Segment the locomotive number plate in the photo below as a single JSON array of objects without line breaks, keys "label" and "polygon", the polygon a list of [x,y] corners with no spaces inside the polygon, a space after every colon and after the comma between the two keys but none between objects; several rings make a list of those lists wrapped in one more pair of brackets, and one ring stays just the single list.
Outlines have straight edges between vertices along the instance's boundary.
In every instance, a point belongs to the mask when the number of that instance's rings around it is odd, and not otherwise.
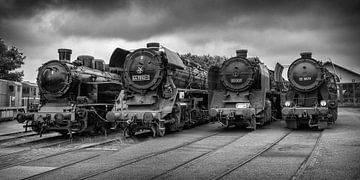
[{"label": "locomotive number plate", "polygon": [[231,81],[229,82],[234,83],[242,83],[243,81],[243,79],[236,78],[235,80],[234,78],[229,80]]},{"label": "locomotive number plate", "polygon": [[236,103],[236,108],[249,108],[250,107],[250,103]]},{"label": "locomotive number plate", "polygon": [[301,77],[300,76],[299,81],[308,81],[313,79],[310,77]]},{"label": "locomotive number plate", "polygon": [[145,81],[150,80],[150,75],[133,75],[132,77],[132,81]]}]

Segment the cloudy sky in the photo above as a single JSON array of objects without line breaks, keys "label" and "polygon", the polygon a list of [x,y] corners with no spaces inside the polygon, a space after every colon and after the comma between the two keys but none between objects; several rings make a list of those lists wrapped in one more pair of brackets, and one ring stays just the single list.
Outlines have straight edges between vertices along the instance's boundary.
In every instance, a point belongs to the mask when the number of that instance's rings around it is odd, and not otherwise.
[{"label": "cloudy sky", "polygon": [[133,49],[144,47],[147,42],[159,42],[163,45],[179,53],[206,54],[233,57],[236,49],[249,49],[249,56],[257,56],[272,69],[276,63],[289,64],[299,57],[299,53],[303,51],[312,51],[315,58],[325,61],[330,58],[336,63],[356,72],[360,72],[360,1],[349,0],[343,1],[315,0],[311,1],[295,0],[253,0],[249,1],[237,0],[121,0],[117,1],[105,0],[100,1],[88,0],[0,0],[0,37],[4,39],[6,44],[18,47],[27,57],[23,69],[25,73],[25,80],[35,81],[38,67],[48,60],[57,58],[57,48],[69,48],[73,50],[73,58],[82,54],[89,54],[108,62],[112,52],[117,46],[126,49]]}]

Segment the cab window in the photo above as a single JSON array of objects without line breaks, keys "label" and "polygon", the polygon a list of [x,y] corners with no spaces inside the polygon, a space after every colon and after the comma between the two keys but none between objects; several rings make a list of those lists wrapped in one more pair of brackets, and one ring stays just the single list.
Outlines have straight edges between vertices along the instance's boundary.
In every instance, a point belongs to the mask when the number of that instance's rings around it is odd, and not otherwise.
[{"label": "cab window", "polygon": [[9,86],[9,91],[12,92],[14,92],[14,86],[12,85]]}]

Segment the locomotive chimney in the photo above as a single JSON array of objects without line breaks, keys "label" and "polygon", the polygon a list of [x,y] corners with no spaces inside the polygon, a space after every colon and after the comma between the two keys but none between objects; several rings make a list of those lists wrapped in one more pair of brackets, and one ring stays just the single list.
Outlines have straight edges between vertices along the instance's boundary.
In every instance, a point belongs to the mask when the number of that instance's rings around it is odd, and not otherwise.
[{"label": "locomotive chimney", "polygon": [[245,49],[239,49],[241,50],[236,50],[236,56],[239,57],[247,58],[247,52],[249,52]]},{"label": "locomotive chimney", "polygon": [[153,49],[157,51],[159,51],[160,45],[160,43],[154,42],[150,42],[152,43],[147,43],[147,48]]},{"label": "locomotive chimney", "polygon": [[71,49],[58,49],[59,56],[59,60],[70,61],[71,57],[72,51]]},{"label": "locomotive chimney", "polygon": [[303,52],[299,54],[301,55],[301,58],[312,58],[312,53],[310,52]]}]

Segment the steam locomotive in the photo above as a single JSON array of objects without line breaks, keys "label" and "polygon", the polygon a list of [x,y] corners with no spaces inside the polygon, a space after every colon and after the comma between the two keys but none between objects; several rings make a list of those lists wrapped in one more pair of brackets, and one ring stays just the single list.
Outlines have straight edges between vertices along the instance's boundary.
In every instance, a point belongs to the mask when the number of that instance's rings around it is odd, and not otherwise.
[{"label": "steam locomotive", "polygon": [[112,125],[105,120],[106,112],[111,110],[114,105],[113,101],[119,93],[122,87],[120,74],[109,72],[110,68],[105,65],[103,61],[87,55],[79,56],[72,63],[70,60],[72,51],[69,49],[58,49],[59,60],[51,60],[43,64],[38,70],[37,82],[41,97],[41,105],[37,113],[24,113],[18,114],[17,119],[20,123],[26,122],[25,128],[31,127],[33,131],[35,131],[41,134],[47,131],[56,131],[62,134],[66,134],[70,133],[70,137],[73,132],[81,133],[86,132],[91,132],[99,130],[104,130],[106,126]]},{"label": "steam locomotive", "polygon": [[121,126],[124,130],[125,137],[133,136],[136,132],[146,130],[151,130],[154,136],[164,136],[166,131],[177,131],[194,124],[208,120],[208,113],[207,106],[208,100],[206,71],[199,66],[191,62],[181,59],[178,54],[162,46],[158,43],[148,43],[146,48],[141,48],[131,52],[127,52],[126,58],[119,59],[120,64],[124,64],[123,78],[124,89],[116,102],[114,109],[106,115],[107,120],[114,122]]},{"label": "steam locomotive", "polygon": [[274,73],[267,68],[257,57],[251,58],[247,58],[247,50],[236,50],[236,56],[229,59],[224,62],[221,67],[215,66],[211,67],[208,74],[209,84],[209,114],[213,121],[219,121],[224,127],[237,126],[244,126],[255,131],[258,125],[263,125],[268,122],[272,121],[273,116],[276,117],[280,115],[281,108],[280,103],[280,94],[274,80]]},{"label": "steam locomotive", "polygon": [[[285,102],[282,111],[283,120],[285,120],[287,128],[294,129],[301,125],[306,125],[310,127],[316,127],[319,129],[323,129],[334,123],[337,118],[337,94],[336,75],[331,73],[323,66],[322,62],[316,60],[312,58],[312,52],[304,52],[299,59],[295,60],[289,67],[287,75],[290,86],[285,98]],[[283,67],[279,67],[282,65],[277,64],[277,69],[282,71]]]}]

